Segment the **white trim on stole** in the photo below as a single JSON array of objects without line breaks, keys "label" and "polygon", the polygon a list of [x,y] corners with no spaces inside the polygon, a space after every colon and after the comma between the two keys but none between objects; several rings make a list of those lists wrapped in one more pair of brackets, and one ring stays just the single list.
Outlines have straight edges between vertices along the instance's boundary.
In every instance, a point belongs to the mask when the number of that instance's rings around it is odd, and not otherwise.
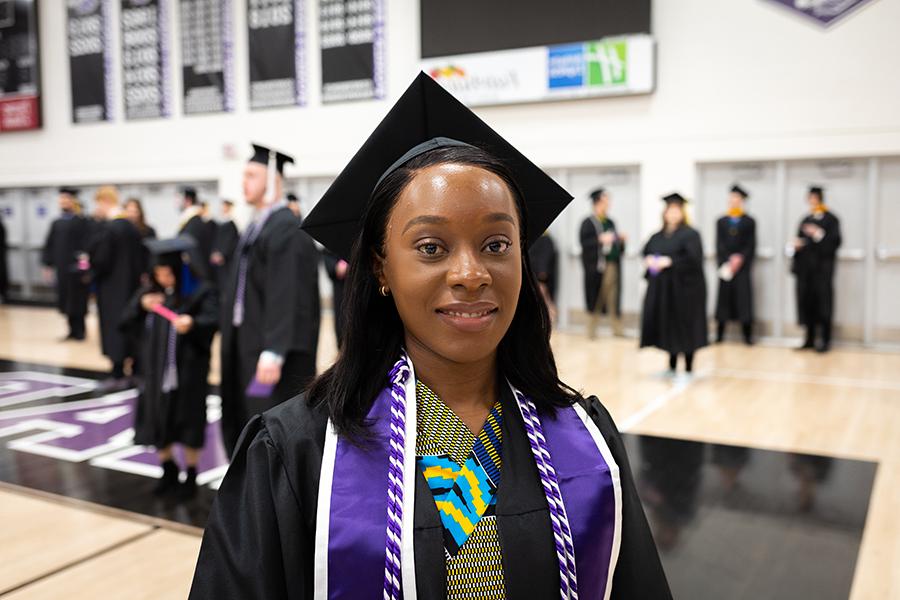
[{"label": "white trim on stole", "polygon": [[336,452],[338,437],[330,418],[326,425],[324,447],[320,474],[317,504],[314,555],[314,585],[313,596],[314,600],[327,600],[328,594],[328,551],[330,520],[330,508],[332,492]]},{"label": "white trim on stole", "polygon": [[416,380],[414,367],[411,359],[407,355],[407,361],[410,371],[405,388],[405,446],[404,451],[403,510],[401,536],[401,564],[402,590],[404,600],[416,600],[417,596],[415,568],[414,543],[414,524],[415,494],[417,474],[416,446],[417,422]]},{"label": "white trim on stole", "polygon": [[609,468],[613,487],[615,510],[614,531],[604,598],[610,600],[613,580],[621,545],[622,510],[622,498],[620,470],[612,455],[611,451],[594,421],[588,416],[584,408],[577,401],[573,407],[593,439],[604,460]]}]

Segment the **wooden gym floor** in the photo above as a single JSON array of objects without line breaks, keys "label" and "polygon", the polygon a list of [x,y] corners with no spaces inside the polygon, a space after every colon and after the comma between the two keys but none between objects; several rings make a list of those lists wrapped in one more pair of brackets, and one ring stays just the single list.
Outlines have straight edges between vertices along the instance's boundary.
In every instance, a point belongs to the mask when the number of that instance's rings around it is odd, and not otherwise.
[{"label": "wooden gym floor", "polygon": [[[559,333],[553,340],[563,380],[601,398],[623,431],[636,435],[627,437],[633,469],[641,474],[643,499],[673,588],[684,598],[803,598],[900,599],[900,354],[882,354],[856,349],[838,349],[824,356],[777,347],[724,344],[699,351],[692,380],[664,377],[667,356],[652,350],[637,351],[635,340],[603,338],[591,342],[579,335]],[[3,532],[0,548],[0,598],[21,599],[111,597],[130,599],[186,598],[200,540],[200,528],[31,489],[0,482],[0,516]],[[95,319],[89,319],[89,340],[83,343],[58,342],[65,323],[54,311],[42,308],[0,307],[0,359],[93,371],[109,368],[97,346]],[[323,321],[319,363],[326,366],[336,353],[330,319]],[[794,575],[818,567],[835,578],[826,581],[830,597]],[[20,455],[16,450],[0,452],[0,468]],[[716,591],[717,581],[733,586]]]}]

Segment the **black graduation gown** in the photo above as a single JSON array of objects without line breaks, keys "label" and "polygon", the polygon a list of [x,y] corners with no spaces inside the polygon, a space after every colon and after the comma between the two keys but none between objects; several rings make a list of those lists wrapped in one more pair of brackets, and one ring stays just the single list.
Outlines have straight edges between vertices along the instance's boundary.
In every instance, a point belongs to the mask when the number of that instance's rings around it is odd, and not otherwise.
[{"label": "black graduation gown", "polygon": [[42,251],[41,263],[45,266],[55,269],[57,293],[57,307],[61,313],[71,316],[82,316],[86,313],[87,295],[87,287],[77,272],[77,255],[87,250],[88,241],[89,223],[83,216],[74,214],[53,220]]},{"label": "black graduation gown", "polygon": [[529,258],[532,269],[538,281],[546,285],[551,298],[555,300],[556,294],[558,266],[558,254],[552,238],[548,235],[542,235],[539,239],[534,242],[529,250]]},{"label": "black graduation gown", "polygon": [[[285,206],[271,212],[255,242],[243,250],[248,258],[243,321],[240,328],[235,328],[232,322],[240,259],[236,252],[229,268],[229,276],[222,295],[221,332],[221,364],[222,428],[226,449],[230,452],[234,447],[241,430],[251,417],[297,394],[314,375],[320,317],[320,303],[318,287],[318,252],[312,239],[299,228],[300,220]],[[250,398],[244,393],[255,373],[259,356],[265,349],[284,357],[281,378],[270,398]]]},{"label": "black graduation gown", "polygon": [[648,282],[643,308],[640,347],[653,346],[671,353],[689,353],[708,344],[708,329],[706,313],[706,287],[703,265],[702,243],[698,232],[689,226],[683,225],[669,236],[663,231],[655,233],[643,248],[643,256],[654,255],[669,256],[673,262],[671,266],[654,276],[648,272],[644,275]]},{"label": "black graduation gown", "polygon": [[[805,241],[805,246],[795,252],[791,268],[796,277],[796,288],[798,324],[809,326],[818,323],[830,323],[833,315],[833,280],[836,263],[837,252],[842,242],[839,219],[832,212],[824,212],[819,219],[812,215],[807,215],[798,226],[797,237]],[[825,235],[818,243],[803,232],[803,226],[809,222],[825,229]]]},{"label": "black graduation gown", "polygon": [[[604,274],[598,271],[598,262],[602,248],[599,242],[597,231],[592,218],[588,217],[582,222],[579,235],[582,251],[582,259],[584,278],[584,288],[586,308],[587,312],[595,312]],[[617,290],[618,297],[617,308],[617,316],[621,316],[621,293],[623,276],[620,269]],[[618,261],[621,265],[621,258],[624,254],[625,244],[618,239],[615,243],[618,247]],[[612,220],[607,218],[605,231],[611,231],[616,232],[616,226]],[[601,312],[606,313],[607,309],[604,305]]]},{"label": "black graduation gown", "polygon": [[213,246],[213,251],[221,253],[224,259],[224,263],[219,266],[214,266],[212,270],[212,274],[217,285],[220,286],[224,284],[232,258],[234,252],[239,240],[239,232],[234,222],[229,220],[216,225],[216,229]]},{"label": "black graduation gown", "polygon": [[[211,510],[195,572],[190,600],[312,599],[313,593],[314,544],[318,490],[327,416],[321,407],[311,408],[302,394],[249,422]],[[502,466],[503,478],[497,493],[497,518],[508,599],[550,599],[559,597],[559,572],[547,504],[520,415],[508,390],[504,390]],[[622,441],[613,421],[596,398],[589,399],[588,412],[606,440],[621,471],[622,505],[622,542],[613,581],[612,598],[652,600],[672,598],[636,489]],[[446,571],[441,521],[432,494],[423,475],[417,470],[415,494],[414,537],[418,597],[424,600],[446,599]],[[381,590],[372,590],[371,598],[381,597]]]},{"label": "black graduation gown", "polygon": [[724,322],[735,320],[748,324],[753,322],[753,305],[752,266],[756,250],[756,224],[752,217],[744,215],[735,225],[727,215],[717,221],[716,234],[717,264],[719,268],[734,254],[742,254],[744,261],[742,267],[730,282],[719,279],[716,313],[717,321]]},{"label": "black graduation gown", "polygon": [[344,279],[338,279],[336,269],[340,259],[334,254],[327,251],[323,251],[323,258],[327,274],[332,283],[333,291],[333,305],[335,332],[339,346],[341,342],[343,327],[343,300],[346,278],[346,274]]},{"label": "black graduation gown", "polygon": [[8,287],[9,283],[8,278],[7,255],[7,251],[6,230],[3,222],[2,215],[0,215],[0,297],[6,302],[8,295]]},{"label": "black graduation gown", "polygon": [[165,300],[165,306],[178,313],[192,315],[195,324],[189,332],[176,338],[176,361],[179,387],[170,392],[163,392],[161,388],[165,371],[170,322],[155,314],[149,315],[141,306],[141,296],[153,290],[149,288],[138,289],[123,315],[122,325],[140,333],[138,353],[142,370],[139,382],[139,394],[135,422],[135,443],[162,448],[174,443],[180,443],[193,448],[200,448],[204,446],[206,423],[206,399],[209,391],[208,378],[212,339],[218,324],[218,299],[214,288],[203,282],[191,295],[179,302],[172,295]]},{"label": "black graduation gown", "polygon": [[187,221],[179,231],[179,235],[190,235],[196,242],[199,253],[205,262],[204,269],[205,269],[213,248],[215,228],[209,228],[209,224],[199,215],[194,215]]},{"label": "black graduation gown", "polygon": [[116,218],[96,225],[96,231],[89,245],[90,261],[96,287],[101,336],[102,352],[114,362],[122,362],[133,353],[128,335],[119,328],[121,318],[133,294],[140,284],[140,280],[145,264],[145,255],[140,233],[132,223],[124,218]]}]

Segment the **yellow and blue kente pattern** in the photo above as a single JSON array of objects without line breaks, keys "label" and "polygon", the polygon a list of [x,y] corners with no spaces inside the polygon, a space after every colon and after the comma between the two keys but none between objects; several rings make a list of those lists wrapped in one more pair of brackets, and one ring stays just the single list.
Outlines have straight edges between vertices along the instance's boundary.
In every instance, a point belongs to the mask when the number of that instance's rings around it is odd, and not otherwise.
[{"label": "yellow and blue kente pattern", "polygon": [[[416,395],[424,399],[418,404],[421,424],[417,453],[419,466],[433,494],[444,528],[445,549],[451,557],[455,557],[483,518],[494,514],[497,488],[500,482],[500,464],[502,408],[500,403],[495,404],[477,438],[472,435],[461,421],[425,386],[419,382]],[[466,444],[467,438],[471,439],[471,444]]]}]

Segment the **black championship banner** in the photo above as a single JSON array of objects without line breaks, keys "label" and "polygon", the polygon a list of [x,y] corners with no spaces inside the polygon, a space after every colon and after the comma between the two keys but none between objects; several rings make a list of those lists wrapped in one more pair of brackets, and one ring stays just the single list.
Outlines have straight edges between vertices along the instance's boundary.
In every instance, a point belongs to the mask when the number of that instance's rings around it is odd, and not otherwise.
[{"label": "black championship banner", "polygon": [[322,102],[327,103],[384,97],[383,30],[383,0],[320,0],[320,40],[322,67]]},{"label": "black championship banner", "polygon": [[230,0],[180,0],[180,19],[184,114],[222,112],[234,111],[233,44]]},{"label": "black championship banner", "polygon": [[0,0],[0,132],[37,129],[41,127],[40,108],[40,70],[37,7],[37,0]]},{"label": "black championship banner", "polygon": [[305,101],[304,37],[303,0],[247,0],[250,95],[250,108],[254,109],[283,106],[303,105]]},{"label": "black championship banner", "polygon": [[108,45],[109,35],[109,5],[107,0],[68,0],[67,24],[69,65],[73,123],[87,123],[112,120],[112,109],[113,105],[110,49]]},{"label": "black championship banner", "polygon": [[170,0],[121,0],[122,70],[122,81],[126,120],[171,116],[171,88],[168,80],[170,55],[168,42],[167,13]]}]

